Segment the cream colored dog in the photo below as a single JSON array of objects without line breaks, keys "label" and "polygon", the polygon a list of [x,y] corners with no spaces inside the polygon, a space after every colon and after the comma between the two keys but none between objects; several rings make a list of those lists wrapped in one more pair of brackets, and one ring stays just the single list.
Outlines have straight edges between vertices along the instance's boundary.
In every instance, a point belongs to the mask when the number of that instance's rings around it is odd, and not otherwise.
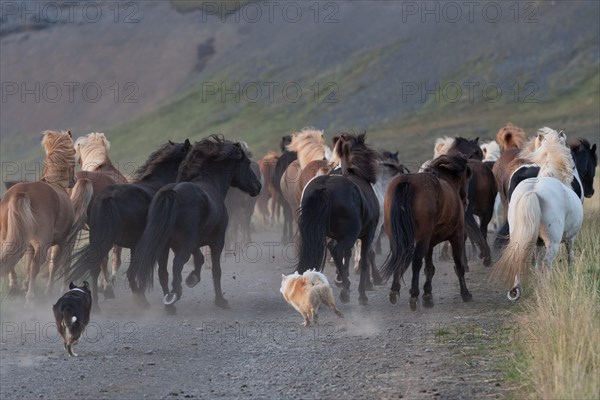
[{"label": "cream colored dog", "polygon": [[331,288],[325,275],[314,270],[308,270],[301,275],[297,272],[288,276],[282,275],[282,281],[280,290],[285,300],[297,310],[304,318],[304,327],[317,323],[317,311],[321,303],[328,305],[335,313],[338,317],[343,318],[342,312],[337,309]]}]

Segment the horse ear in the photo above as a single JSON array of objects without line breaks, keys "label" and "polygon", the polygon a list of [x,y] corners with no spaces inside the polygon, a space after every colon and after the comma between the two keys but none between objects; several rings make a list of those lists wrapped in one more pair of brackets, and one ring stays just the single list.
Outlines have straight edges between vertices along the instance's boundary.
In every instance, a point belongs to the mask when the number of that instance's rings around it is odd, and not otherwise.
[{"label": "horse ear", "polygon": [[560,130],[558,133],[559,138],[565,139],[566,141],[566,135],[564,131],[565,130]]},{"label": "horse ear", "polygon": [[87,281],[83,281],[83,284],[86,289],[89,289],[89,283]]},{"label": "horse ear", "polygon": [[339,140],[341,138],[338,136],[334,136],[333,139],[333,144],[334,148],[336,144]]},{"label": "horse ear", "polygon": [[172,145],[176,144],[170,140],[168,140],[168,143]]},{"label": "horse ear", "polygon": [[597,152],[596,151],[596,144],[594,143],[591,147],[590,149],[592,152],[593,153]]},{"label": "horse ear", "polygon": [[77,287],[73,282],[70,282],[69,287],[69,289],[73,289]]},{"label": "horse ear", "polygon": [[479,138],[480,137],[477,137],[472,141],[476,144],[478,144]]},{"label": "horse ear", "polygon": [[191,143],[190,143],[189,139],[186,139],[184,143],[184,144],[187,150],[188,149],[191,147]]},{"label": "horse ear", "polygon": [[67,131],[67,132],[70,138],[71,137],[72,139],[72,134],[70,130]]}]

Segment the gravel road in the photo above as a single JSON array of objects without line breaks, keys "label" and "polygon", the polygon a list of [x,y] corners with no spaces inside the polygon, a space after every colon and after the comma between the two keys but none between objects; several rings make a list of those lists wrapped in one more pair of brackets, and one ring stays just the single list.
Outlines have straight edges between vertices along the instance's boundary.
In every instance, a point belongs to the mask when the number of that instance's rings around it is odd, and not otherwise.
[{"label": "gravel road", "polygon": [[[369,293],[369,306],[358,306],[358,276],[354,275],[350,304],[341,304],[337,298],[339,290],[334,287],[334,295],[346,318],[340,320],[328,309],[321,307],[319,326],[301,328],[302,317],[284,301],[279,291],[281,276],[292,272],[294,248],[278,245],[279,231],[258,227],[252,244],[224,255],[222,285],[231,308],[223,310],[214,306],[210,269],[205,268],[199,285],[192,289],[184,287],[184,296],[177,305],[177,314],[169,316],[164,312],[158,284],[148,296],[152,309],[142,310],[135,307],[123,278],[117,284],[116,299],[101,300],[102,314],[94,314],[83,338],[75,348],[80,357],[68,359],[55,329],[51,308],[58,295],[30,310],[23,309],[23,298],[4,304],[1,318],[0,395],[1,399],[118,399],[249,398],[289,399],[370,398],[502,398],[508,390],[498,366],[507,358],[501,347],[516,335],[508,322],[509,310],[503,292],[489,284],[486,270],[479,261],[472,261],[467,281],[474,298],[470,304],[461,302],[457,280],[450,262],[438,261],[433,284],[435,308],[410,311],[408,289],[403,285],[398,305],[391,305],[388,300],[389,283]],[[333,267],[327,264],[325,273],[333,279]],[[386,255],[377,255],[377,262],[381,265]],[[186,264],[184,278],[192,267]]]}]

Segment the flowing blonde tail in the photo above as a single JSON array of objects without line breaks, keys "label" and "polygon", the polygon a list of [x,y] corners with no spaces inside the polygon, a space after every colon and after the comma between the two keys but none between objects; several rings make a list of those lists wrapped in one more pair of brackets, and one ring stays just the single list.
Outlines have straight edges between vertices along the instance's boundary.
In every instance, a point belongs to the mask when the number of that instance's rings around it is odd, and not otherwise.
[{"label": "flowing blonde tail", "polygon": [[74,221],[73,228],[77,230],[81,229],[81,228],[85,222],[86,213],[93,194],[93,186],[91,180],[88,178],[83,177],[78,179],[73,189],[70,197],[74,213]]},{"label": "flowing blonde tail", "polygon": [[29,196],[25,193],[20,192],[15,194],[9,202],[8,209],[6,232],[6,236],[2,243],[0,261],[0,272],[5,273],[11,270],[14,266],[23,256],[28,246],[27,239],[28,234],[34,231],[36,224],[36,220],[33,213]]},{"label": "flowing blonde tail", "polygon": [[518,198],[513,197],[511,204],[514,210],[509,210],[509,217],[512,213],[515,217],[510,219],[510,241],[508,246],[504,250],[500,258],[496,264],[493,276],[504,282],[507,286],[513,288],[515,281],[515,277],[519,277],[519,280],[522,280],[527,271],[527,267],[532,256],[533,249],[539,236],[541,220],[541,210],[539,198],[535,192],[530,191],[524,193]]}]

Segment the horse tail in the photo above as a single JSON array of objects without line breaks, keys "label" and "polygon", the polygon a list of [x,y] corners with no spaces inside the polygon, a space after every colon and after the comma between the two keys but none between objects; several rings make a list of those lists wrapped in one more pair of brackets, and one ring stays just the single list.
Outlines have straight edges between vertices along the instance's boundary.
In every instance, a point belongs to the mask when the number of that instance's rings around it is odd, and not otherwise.
[{"label": "horse tail", "polygon": [[21,192],[17,192],[8,202],[8,207],[6,230],[6,235],[2,242],[2,254],[0,260],[0,271],[4,273],[13,268],[16,263],[22,258],[27,248],[27,236],[36,229],[36,219],[33,213],[30,199],[27,193]]},{"label": "horse tail", "polygon": [[136,250],[132,258],[129,269],[127,273],[130,280],[133,278],[138,288],[152,288],[154,279],[154,267],[158,257],[165,248],[174,229],[177,215],[177,205],[176,192],[171,189],[162,191],[156,195],[151,205],[148,215],[147,223],[141,238],[136,246]]},{"label": "horse tail", "polygon": [[95,202],[88,220],[88,224],[90,227],[89,242],[87,245],[76,251],[73,257],[74,264],[70,269],[67,280],[70,281],[76,281],[80,280],[85,276],[93,272],[96,267],[99,270],[101,262],[113,246],[116,237],[117,227],[121,225],[122,218],[112,197],[106,196]]},{"label": "horse tail", "polygon": [[481,251],[483,253],[488,256],[490,251],[489,246],[487,242],[480,229],[479,225],[476,221],[472,212],[472,211],[467,208],[465,215],[465,232],[467,236]]},{"label": "horse tail", "polygon": [[510,288],[514,284],[516,275],[522,278],[527,270],[529,257],[531,257],[533,246],[535,246],[539,234],[542,215],[540,201],[536,193],[532,191],[524,192],[519,198],[513,198],[511,206],[514,220],[511,218],[511,228],[509,245],[504,250],[500,258],[496,264],[494,276],[505,282]]},{"label": "horse tail", "polygon": [[399,268],[401,275],[406,271],[411,261],[415,247],[415,225],[412,206],[413,200],[413,194],[409,182],[400,182],[393,190],[389,218],[389,234],[390,252],[380,270],[381,275],[385,279],[389,279]]},{"label": "horse tail", "polygon": [[326,232],[329,226],[332,204],[331,198],[326,188],[322,187],[314,191],[303,198],[301,207],[299,211],[298,224],[298,228],[301,239],[299,259],[299,263],[297,267],[297,272],[302,273],[309,269],[322,270],[325,258],[325,254]]},{"label": "horse tail", "polygon": [[77,231],[82,228],[84,223],[85,223],[87,210],[93,195],[93,186],[92,181],[88,178],[79,178],[73,189],[70,197],[74,213],[74,222],[73,226]]}]

